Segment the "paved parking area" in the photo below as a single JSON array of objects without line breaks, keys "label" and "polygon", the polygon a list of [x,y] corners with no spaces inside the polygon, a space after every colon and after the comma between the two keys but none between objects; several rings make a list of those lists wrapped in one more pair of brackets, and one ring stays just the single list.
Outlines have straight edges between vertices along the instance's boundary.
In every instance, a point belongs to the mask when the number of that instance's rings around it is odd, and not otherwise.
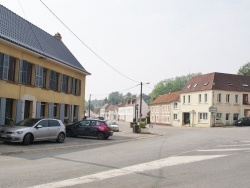
[{"label": "paved parking area", "polygon": [[150,138],[150,137],[164,134],[168,131],[167,130],[165,126],[152,126],[154,127],[148,129],[149,133],[145,134],[140,133],[133,133],[133,129],[131,128],[129,123],[125,122],[117,122],[119,126],[120,130],[119,132],[114,132],[114,135],[112,136],[107,140],[99,140],[95,138],[85,137],[79,137],[75,138],[67,137],[66,138],[64,143],[59,143],[52,141],[36,142],[30,145],[26,146],[23,145],[19,143],[0,143],[0,154],[3,155],[14,154],[12,153],[30,152],[43,151],[55,149],[59,149],[74,148],[95,145],[102,145],[121,142],[133,140],[137,139],[141,139]]}]

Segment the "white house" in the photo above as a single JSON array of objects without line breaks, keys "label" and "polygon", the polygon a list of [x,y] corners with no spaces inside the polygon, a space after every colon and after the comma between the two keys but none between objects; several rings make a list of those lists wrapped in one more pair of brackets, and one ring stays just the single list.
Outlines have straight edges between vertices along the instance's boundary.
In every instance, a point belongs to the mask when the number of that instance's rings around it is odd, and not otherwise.
[{"label": "white house", "polygon": [[[126,100],[128,101],[122,103],[118,105],[118,120],[120,121],[131,122],[135,120],[136,121],[138,120],[140,111],[140,97],[133,99]],[[149,110],[149,108],[146,102],[142,99],[142,106],[141,110],[142,118],[144,118],[146,117]]]}]

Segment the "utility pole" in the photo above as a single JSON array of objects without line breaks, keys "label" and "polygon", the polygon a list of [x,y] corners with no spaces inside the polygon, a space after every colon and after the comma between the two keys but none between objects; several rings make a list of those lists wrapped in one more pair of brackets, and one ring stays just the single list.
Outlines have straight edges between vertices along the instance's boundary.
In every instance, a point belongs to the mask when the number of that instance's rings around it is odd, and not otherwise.
[{"label": "utility pole", "polygon": [[89,119],[90,117],[90,103],[91,99],[91,95],[90,93],[89,102]]},{"label": "utility pole", "polygon": [[[139,116],[139,120],[141,123],[142,111],[142,87],[143,83],[141,81],[140,86],[141,84],[140,98],[140,107]],[[150,84],[148,83],[150,82],[146,83],[144,84]]]},{"label": "utility pole", "polygon": [[140,98],[140,107],[139,116],[139,120],[141,123],[142,111],[142,82],[139,84],[141,85]]}]

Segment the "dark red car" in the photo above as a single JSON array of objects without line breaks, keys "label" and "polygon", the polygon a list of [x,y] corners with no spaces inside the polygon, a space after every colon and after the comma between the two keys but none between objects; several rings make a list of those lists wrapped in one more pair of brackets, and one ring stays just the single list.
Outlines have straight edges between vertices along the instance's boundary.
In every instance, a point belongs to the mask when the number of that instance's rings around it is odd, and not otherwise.
[{"label": "dark red car", "polygon": [[113,131],[111,131],[106,122],[107,121],[104,121],[96,119],[85,119],[83,120],[66,126],[66,135],[70,137],[85,136],[89,136],[96,137],[99,139],[107,139],[111,136],[113,135]]}]

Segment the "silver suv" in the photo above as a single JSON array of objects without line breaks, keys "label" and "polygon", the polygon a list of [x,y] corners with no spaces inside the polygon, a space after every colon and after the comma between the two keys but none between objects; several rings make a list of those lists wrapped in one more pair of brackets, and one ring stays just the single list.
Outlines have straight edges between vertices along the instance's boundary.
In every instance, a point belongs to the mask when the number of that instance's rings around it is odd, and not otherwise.
[{"label": "silver suv", "polygon": [[0,140],[6,142],[21,142],[25,145],[27,145],[33,142],[34,141],[51,140],[55,140],[60,143],[64,143],[66,133],[64,124],[60,120],[56,119],[45,119],[30,118],[22,120],[14,125],[7,125],[2,128],[0,132]]}]

